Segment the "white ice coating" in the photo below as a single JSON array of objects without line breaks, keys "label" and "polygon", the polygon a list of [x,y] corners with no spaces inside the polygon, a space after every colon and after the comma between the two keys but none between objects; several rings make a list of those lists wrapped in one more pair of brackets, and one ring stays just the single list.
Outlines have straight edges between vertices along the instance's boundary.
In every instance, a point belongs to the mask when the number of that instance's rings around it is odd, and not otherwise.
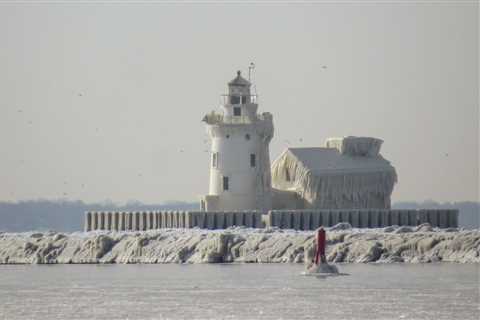
[{"label": "white ice coating", "polygon": [[[0,264],[45,263],[214,263],[218,262],[301,263],[312,261],[315,252],[314,247],[315,238],[314,231],[295,231],[291,230],[230,228],[232,229],[212,231],[197,229],[167,229],[144,232],[94,232],[66,234],[53,232],[41,233],[0,233]],[[343,224],[327,229],[327,260],[331,263],[347,262],[354,263],[379,262],[408,262],[415,263],[444,261],[462,263],[480,263],[480,230],[433,229],[427,224],[415,227],[389,227],[382,229],[351,229],[348,224]]]},{"label": "white ice coating", "polygon": [[327,263],[323,263],[318,265],[314,264],[308,264],[306,267],[305,274],[315,275],[316,274],[338,274],[339,272],[337,266]]},{"label": "white ice coating", "polygon": [[[211,140],[211,153],[209,194],[203,198],[204,209],[208,211],[229,210],[259,210],[266,211],[271,209],[271,182],[269,148],[269,144],[273,136],[273,121],[270,113],[257,114],[256,96],[250,93],[250,83],[238,73],[237,77],[229,83],[229,91],[222,108],[222,114],[212,112],[204,117],[207,127],[207,131]],[[228,190],[225,190],[224,179],[228,179]]]},{"label": "white ice coating", "polygon": [[371,137],[361,137],[349,136],[347,137],[337,138],[333,137],[326,140],[325,145],[328,148],[335,148],[342,154],[354,156],[365,156],[374,157],[379,155],[380,150],[383,140]]},{"label": "white ice coating", "polygon": [[204,118],[211,141],[211,153],[209,194],[202,198],[201,207],[203,211],[240,210],[258,210],[265,212],[271,209],[303,209],[308,208],[331,209],[358,209],[362,208],[383,209],[390,209],[390,196],[397,179],[395,168],[379,154],[383,140],[369,137],[359,137],[331,138],[327,139],[325,148],[288,148],[270,167],[269,144],[273,136],[273,122],[271,113],[258,114],[257,97],[250,92],[251,84],[237,72],[237,77],[228,83],[228,94],[225,95],[221,113],[210,112]]},{"label": "white ice coating", "polygon": [[330,209],[343,208],[390,208],[390,196],[397,181],[397,176],[394,167],[378,153],[381,145],[381,140],[373,138],[362,138],[350,137],[343,139],[328,139],[325,148],[288,148],[272,165],[272,188],[296,192],[303,200],[306,208],[326,208]]}]

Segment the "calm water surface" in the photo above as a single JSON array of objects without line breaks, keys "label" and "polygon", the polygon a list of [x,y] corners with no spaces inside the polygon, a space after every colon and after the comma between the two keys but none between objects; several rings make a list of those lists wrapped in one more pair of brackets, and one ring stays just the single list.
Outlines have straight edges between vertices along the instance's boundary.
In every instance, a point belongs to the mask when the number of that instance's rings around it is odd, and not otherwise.
[{"label": "calm water surface", "polygon": [[479,320],[479,265],[437,264],[413,265],[402,264],[386,265],[340,265],[340,271],[350,275],[324,278],[302,276],[303,266],[290,264],[200,265],[170,265],[63,265],[41,266],[34,265],[0,266],[0,319],[243,319],[474,319]]}]

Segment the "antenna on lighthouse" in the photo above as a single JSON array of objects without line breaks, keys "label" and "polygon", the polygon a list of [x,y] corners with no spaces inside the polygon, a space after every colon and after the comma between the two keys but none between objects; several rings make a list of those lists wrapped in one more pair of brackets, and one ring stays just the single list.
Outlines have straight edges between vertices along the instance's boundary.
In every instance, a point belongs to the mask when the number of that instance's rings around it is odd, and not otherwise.
[{"label": "antenna on lighthouse", "polygon": [[[255,64],[252,62],[251,62],[248,68],[248,81],[252,83],[251,79],[253,70],[255,68]],[[253,84],[254,97],[253,98],[256,103],[257,95],[257,91],[256,86],[257,85]]]}]

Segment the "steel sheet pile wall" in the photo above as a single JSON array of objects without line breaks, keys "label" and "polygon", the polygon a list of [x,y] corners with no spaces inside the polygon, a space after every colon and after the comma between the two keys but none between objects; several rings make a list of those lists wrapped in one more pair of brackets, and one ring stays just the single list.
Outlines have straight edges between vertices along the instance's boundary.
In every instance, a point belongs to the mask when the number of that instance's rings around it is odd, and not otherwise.
[{"label": "steel sheet pile wall", "polygon": [[394,225],[415,226],[424,223],[428,223],[435,227],[445,228],[458,226],[458,210],[270,210],[262,221],[262,213],[258,211],[230,211],[226,212],[220,211],[211,212],[199,211],[157,211],[135,212],[85,212],[85,231],[98,230],[125,231],[142,231],[165,228],[192,228],[197,227],[207,229],[223,229],[234,226],[242,226],[254,228],[262,228],[266,226],[277,227],[284,229],[313,230],[321,226],[329,227],[341,222],[347,222],[357,228],[376,228]]},{"label": "steel sheet pile wall", "polygon": [[284,229],[309,230],[313,230],[321,226],[329,227],[341,222],[349,222],[353,227],[360,228],[373,228],[384,227],[393,225],[406,226],[415,226],[424,223],[428,223],[435,227],[445,228],[452,227],[458,227],[458,210],[272,210],[268,212],[266,220],[266,226],[277,227]]},{"label": "steel sheet pile wall", "polygon": [[196,227],[208,229],[223,229],[234,226],[243,226],[255,228],[263,228],[262,213],[258,211],[207,212],[201,211],[147,211],[143,212],[85,212],[85,231],[99,230],[122,231],[143,231],[164,228],[192,228]]},{"label": "steel sheet pile wall", "polygon": [[213,212],[197,211],[190,211],[187,215],[189,221],[190,227],[196,227],[208,229],[223,229],[235,226],[242,226],[254,228],[263,228],[264,226],[262,220],[262,213],[258,211],[217,211]]}]

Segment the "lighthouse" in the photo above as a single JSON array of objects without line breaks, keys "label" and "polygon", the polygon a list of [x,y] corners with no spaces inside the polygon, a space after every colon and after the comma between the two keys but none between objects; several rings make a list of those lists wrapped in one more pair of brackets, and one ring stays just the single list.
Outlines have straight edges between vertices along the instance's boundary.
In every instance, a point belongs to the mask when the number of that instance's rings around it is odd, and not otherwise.
[{"label": "lighthouse", "polygon": [[211,143],[209,194],[201,198],[201,209],[205,211],[270,210],[272,205],[269,145],[274,133],[272,115],[266,112],[259,114],[258,110],[257,95],[251,93],[251,82],[242,77],[240,70],[236,77],[228,83],[228,93],[223,95],[222,112],[218,113],[213,111],[205,116],[203,120],[206,124]]}]

